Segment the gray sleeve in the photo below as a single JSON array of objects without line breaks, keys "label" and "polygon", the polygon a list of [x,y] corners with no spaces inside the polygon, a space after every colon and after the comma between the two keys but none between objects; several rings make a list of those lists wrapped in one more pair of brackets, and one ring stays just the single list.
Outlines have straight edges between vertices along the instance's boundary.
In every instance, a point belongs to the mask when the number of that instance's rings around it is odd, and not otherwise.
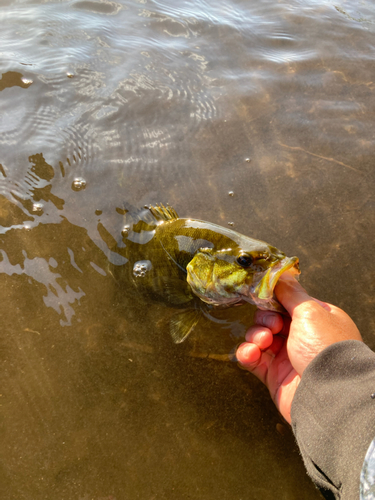
[{"label": "gray sleeve", "polygon": [[293,430],[309,475],[321,490],[326,498],[345,500],[357,500],[360,495],[360,475],[366,452],[375,434],[375,354],[363,342],[348,340],[331,345],[319,354],[310,364],[304,372],[293,401],[291,413]]}]

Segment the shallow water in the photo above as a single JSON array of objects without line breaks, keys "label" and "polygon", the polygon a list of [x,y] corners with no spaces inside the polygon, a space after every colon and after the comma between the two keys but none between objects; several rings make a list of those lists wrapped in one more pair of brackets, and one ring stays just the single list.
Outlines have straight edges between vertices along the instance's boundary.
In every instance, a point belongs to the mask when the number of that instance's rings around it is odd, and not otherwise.
[{"label": "shallow water", "polygon": [[201,322],[186,343],[174,346],[168,335],[169,308],[143,303],[116,285],[111,269],[125,262],[114,249],[124,223],[124,207],[168,201],[181,214],[225,225],[232,221],[237,231],[269,242],[290,255],[300,256],[303,285],[315,296],[343,307],[356,321],[367,343],[375,349],[373,260],[374,182],[375,55],[374,51],[375,9],[372,1],[216,1],[121,1],[1,1],[0,159],[1,285],[1,456],[0,483],[5,499],[125,500],[130,499],[316,499],[321,497],[307,478],[290,430],[274,408],[264,387],[230,360],[230,354],[251,322],[252,307],[217,314],[216,322]]}]

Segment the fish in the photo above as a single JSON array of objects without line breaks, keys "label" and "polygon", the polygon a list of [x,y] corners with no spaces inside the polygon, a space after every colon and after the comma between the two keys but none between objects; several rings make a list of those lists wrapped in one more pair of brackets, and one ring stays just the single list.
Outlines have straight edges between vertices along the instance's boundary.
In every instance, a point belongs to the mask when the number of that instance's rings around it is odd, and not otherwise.
[{"label": "fish", "polygon": [[123,254],[128,261],[125,265],[130,272],[127,278],[143,297],[162,302],[179,310],[170,320],[170,334],[175,343],[182,343],[193,330],[202,315],[215,308],[222,308],[251,303],[261,309],[287,313],[277,300],[274,293],[275,286],[281,275],[287,271],[298,278],[300,273],[298,257],[288,257],[275,247],[265,242],[241,234],[231,229],[198,219],[180,218],[173,207],[161,204],[146,207],[135,223],[126,225],[122,234]]}]

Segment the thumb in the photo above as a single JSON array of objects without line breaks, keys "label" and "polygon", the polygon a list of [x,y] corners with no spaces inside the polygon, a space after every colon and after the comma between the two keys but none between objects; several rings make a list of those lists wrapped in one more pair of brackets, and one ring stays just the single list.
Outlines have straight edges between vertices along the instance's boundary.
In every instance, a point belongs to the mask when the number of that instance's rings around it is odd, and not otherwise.
[{"label": "thumb", "polygon": [[315,300],[309,296],[305,290],[293,276],[287,272],[280,277],[275,288],[275,294],[280,303],[283,305],[290,315],[292,317],[295,308],[304,302]]}]

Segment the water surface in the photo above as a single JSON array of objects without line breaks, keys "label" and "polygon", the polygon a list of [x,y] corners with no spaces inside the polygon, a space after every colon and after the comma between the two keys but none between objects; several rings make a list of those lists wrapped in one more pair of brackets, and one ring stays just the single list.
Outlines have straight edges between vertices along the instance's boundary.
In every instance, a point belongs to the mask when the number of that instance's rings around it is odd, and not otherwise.
[{"label": "water surface", "polygon": [[276,411],[264,387],[228,359],[251,322],[252,308],[216,314],[216,322],[202,322],[184,345],[173,345],[168,334],[170,311],[166,307],[144,303],[116,283],[111,270],[127,263],[115,249],[125,222],[124,209],[167,201],[182,215],[226,225],[231,221],[237,231],[269,242],[290,255],[300,256],[303,285],[315,296],[344,308],[355,320],[368,344],[375,349],[373,272],[375,67],[374,41],[375,11],[372,1],[218,1],[214,4],[203,1],[7,1],[1,2],[0,156],[1,348],[1,488],[5,499],[131,500],[136,499],[304,500],[321,498],[304,471],[291,431]]}]

